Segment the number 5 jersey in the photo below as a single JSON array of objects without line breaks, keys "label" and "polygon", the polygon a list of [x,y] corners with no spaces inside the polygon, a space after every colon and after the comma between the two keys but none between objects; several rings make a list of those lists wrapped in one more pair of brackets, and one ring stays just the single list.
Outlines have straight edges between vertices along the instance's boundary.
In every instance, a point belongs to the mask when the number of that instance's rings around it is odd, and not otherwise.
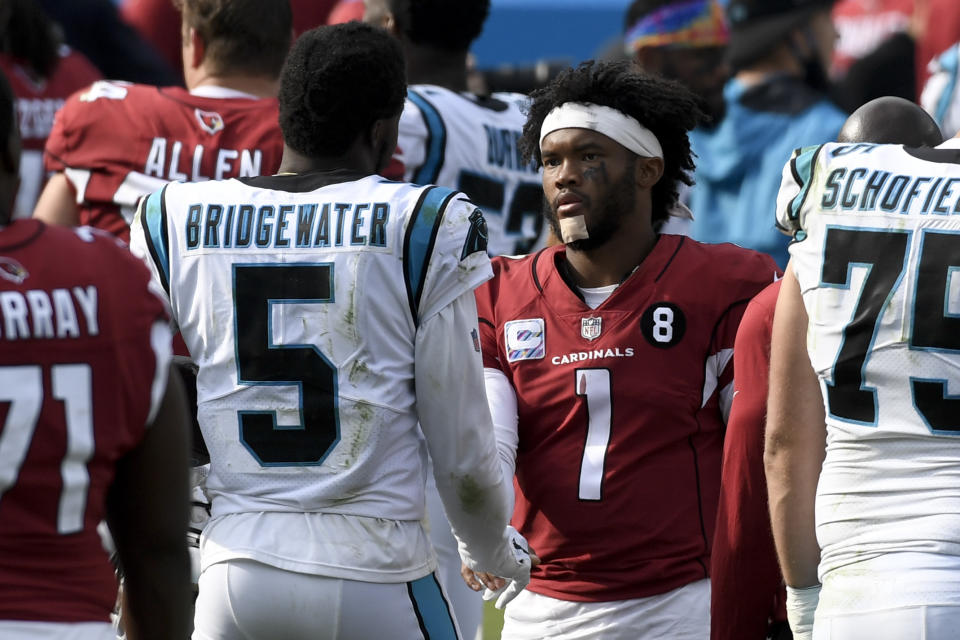
[{"label": "number 5 jersey", "polygon": [[[482,385],[479,346],[468,329],[453,337],[420,329],[463,297],[470,303],[469,323],[476,327],[471,291],[490,276],[482,214],[460,194],[446,189],[391,182],[379,177],[322,172],[194,184],[172,184],[144,200],[132,230],[131,250],[146,258],[156,278],[168,291],[174,318],[198,367],[198,419],[212,460],[207,485],[213,517],[201,540],[201,566],[241,556],[290,570],[378,582],[401,582],[424,577],[436,564],[421,522],[424,517],[425,448],[417,423],[442,424],[450,436],[447,449],[426,440],[440,468],[473,460],[480,496],[488,479],[500,480],[489,423],[462,416],[467,400],[437,399],[444,415],[425,415],[424,394],[457,383],[473,365],[477,386]],[[455,340],[471,357],[454,363],[446,352],[430,362],[417,355]],[[490,457],[486,476],[475,460],[485,451]],[[485,418],[486,404],[478,389],[475,402]]]},{"label": "number 5 jersey", "polygon": [[[960,604],[960,462],[960,212],[960,144],[951,139],[936,149],[912,149],[894,145],[830,144],[798,150],[786,166],[777,205],[778,224],[795,238],[788,249],[809,318],[807,350],[820,382],[826,410],[827,450],[818,486],[816,509],[817,537],[821,547],[820,577],[857,576],[890,588],[872,593],[868,607],[907,606],[924,587],[878,578],[881,573],[908,565],[910,580],[946,579],[954,584],[949,603]],[[938,595],[923,602],[948,602]]]},{"label": "number 5 jersey", "polygon": [[612,601],[656,595],[706,577],[718,497],[724,423],[732,392],[732,352],[737,325],[748,301],[774,278],[777,270],[770,257],[730,245],[705,245],[681,236],[663,235],[637,269],[599,306],[592,310],[562,275],[565,248],[556,246],[521,259],[495,258],[494,279],[477,290],[484,366],[504,372],[516,393],[519,423],[516,465],[516,504],[513,522],[543,561],[532,572],[530,590],[563,600]]}]

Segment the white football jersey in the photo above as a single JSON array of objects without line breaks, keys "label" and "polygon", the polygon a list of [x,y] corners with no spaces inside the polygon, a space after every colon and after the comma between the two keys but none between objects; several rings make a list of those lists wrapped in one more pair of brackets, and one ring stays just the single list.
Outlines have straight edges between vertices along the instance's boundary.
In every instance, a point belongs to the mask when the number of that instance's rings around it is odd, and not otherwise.
[{"label": "white football jersey", "polygon": [[928,63],[927,68],[929,76],[921,93],[919,103],[938,123],[944,136],[953,137],[960,129],[960,92],[958,92],[958,79],[960,79],[960,43],[956,43]]},{"label": "white football jersey", "polygon": [[[206,488],[211,498],[213,526],[236,515],[264,512],[310,513],[379,519],[371,526],[385,526],[386,521],[420,521],[424,516],[425,453],[417,422],[414,363],[416,328],[491,276],[482,214],[459,193],[437,187],[419,187],[371,176],[325,185],[321,173],[187,184],[173,183],[144,200],[132,231],[132,249],[144,257],[169,295],[174,317],[198,369],[198,418],[212,461]],[[336,526],[348,539],[362,539],[365,525],[355,521]],[[245,529],[249,545],[255,532],[264,539],[263,525]],[[266,526],[281,547],[286,533]],[[276,561],[275,565],[303,569],[291,561]],[[344,544],[329,553],[352,554]],[[320,544],[308,537],[295,545]],[[422,531],[412,533],[419,547]],[[311,555],[292,551],[287,558]]]},{"label": "white football jersey", "polygon": [[[777,206],[778,225],[795,237],[788,250],[809,318],[807,343],[810,360],[820,380],[826,410],[827,452],[817,491],[816,524],[821,551],[820,578],[862,576],[878,585],[877,577],[902,568],[908,556],[924,567],[907,575],[925,585],[952,583],[952,589],[935,595],[938,601],[960,605],[960,446],[960,142],[952,140],[935,149],[910,149],[894,145],[830,144],[799,150],[785,168]],[[929,586],[908,587],[901,583],[869,606],[908,606]]]},{"label": "white football jersey", "polygon": [[418,184],[435,184],[463,191],[483,211],[489,230],[488,252],[492,255],[523,255],[542,246],[545,227],[541,212],[543,200],[540,175],[535,163],[524,162],[519,151],[519,141],[526,118],[522,110],[530,100],[525,95],[514,93],[494,93],[483,98],[467,92],[457,92],[433,85],[410,85],[400,124],[397,158],[404,164],[405,179]]}]

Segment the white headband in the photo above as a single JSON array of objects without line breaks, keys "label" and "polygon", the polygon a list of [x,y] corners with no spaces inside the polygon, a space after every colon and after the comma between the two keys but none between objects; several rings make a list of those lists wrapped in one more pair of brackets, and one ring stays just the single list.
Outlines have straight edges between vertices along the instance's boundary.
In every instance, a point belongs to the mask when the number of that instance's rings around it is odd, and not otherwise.
[{"label": "white headband", "polygon": [[655,135],[634,118],[612,108],[596,104],[567,102],[555,108],[548,113],[542,124],[539,143],[541,147],[545,137],[556,130],[568,128],[581,128],[596,131],[607,136],[640,156],[663,158],[662,147]]}]

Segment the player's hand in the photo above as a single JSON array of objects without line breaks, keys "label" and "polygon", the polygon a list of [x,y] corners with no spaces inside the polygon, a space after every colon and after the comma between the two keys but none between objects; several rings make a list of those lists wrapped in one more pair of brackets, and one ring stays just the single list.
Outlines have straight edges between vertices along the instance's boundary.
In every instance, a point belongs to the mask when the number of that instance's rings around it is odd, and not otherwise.
[{"label": "player's hand", "polygon": [[461,574],[465,582],[471,589],[478,591],[484,588],[483,599],[490,600],[497,598],[495,605],[497,609],[503,609],[528,584],[530,569],[540,564],[540,559],[529,547],[525,538],[512,527],[508,526],[505,533],[507,543],[516,563],[517,571],[513,571],[512,579],[506,579],[487,572],[473,571],[467,565],[462,565]]}]

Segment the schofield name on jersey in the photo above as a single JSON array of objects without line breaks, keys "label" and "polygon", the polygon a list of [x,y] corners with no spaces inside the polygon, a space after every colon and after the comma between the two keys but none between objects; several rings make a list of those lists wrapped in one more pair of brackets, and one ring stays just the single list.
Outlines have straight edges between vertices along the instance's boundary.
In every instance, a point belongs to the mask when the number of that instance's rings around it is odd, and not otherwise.
[{"label": "schofield name on jersey", "polygon": [[387,227],[390,216],[390,204],[385,202],[367,202],[363,203],[325,203],[265,205],[257,206],[249,204],[195,204],[188,207],[185,230],[187,250],[218,248],[326,248],[367,246],[372,247],[385,247],[387,243]]},{"label": "schofield name on jersey", "polygon": [[[93,285],[84,287],[58,288],[50,290],[34,289],[23,291],[0,291],[0,339],[11,341],[25,339],[61,339],[99,335],[98,314],[98,289]],[[81,316],[85,322],[80,322]]]},{"label": "schofield name on jersey", "polygon": [[262,150],[238,150],[222,148],[208,149],[201,144],[197,144],[191,149],[182,142],[159,137],[154,137],[144,167],[143,174],[170,181],[195,182],[232,177],[248,177],[259,176],[261,172],[262,158]]},{"label": "schofield name on jersey", "polygon": [[[820,205],[823,210],[839,209],[843,211],[883,211],[889,213],[931,215],[960,215],[960,178],[907,175],[885,170],[862,167],[839,167],[832,170],[827,176]],[[835,154],[846,149],[842,147]]]}]

